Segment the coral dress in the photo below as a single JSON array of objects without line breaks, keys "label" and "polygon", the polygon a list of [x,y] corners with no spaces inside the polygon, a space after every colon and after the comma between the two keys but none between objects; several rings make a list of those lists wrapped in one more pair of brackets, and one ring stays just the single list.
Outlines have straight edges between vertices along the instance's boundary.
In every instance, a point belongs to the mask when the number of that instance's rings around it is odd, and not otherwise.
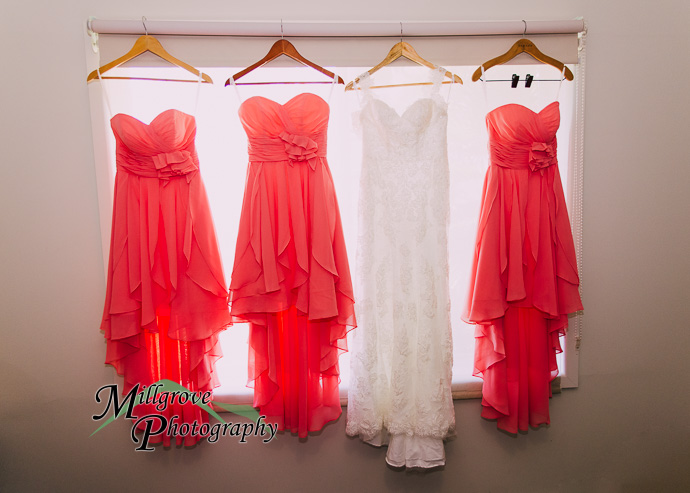
[{"label": "coral dress", "polygon": [[250,321],[249,350],[249,380],[254,389],[254,404],[269,421],[304,438],[311,431],[316,431],[341,415],[338,357],[346,348],[346,332],[355,325],[353,290],[335,190],[326,158],[326,138],[329,113],[329,105],[317,95],[305,93],[295,97],[283,105],[262,97],[251,97],[240,106],[239,115],[248,137],[249,164],[230,288],[233,320]]},{"label": "coral dress", "polygon": [[[148,125],[126,114],[117,114],[110,120],[116,142],[116,175],[106,298],[101,327],[107,340],[106,363],[113,365],[124,378],[124,394],[137,384],[148,386],[162,379],[172,380],[195,392],[211,391],[217,384],[213,364],[221,355],[217,333],[230,324],[227,292],[206,193],[199,172],[199,164],[194,143],[196,128],[194,117],[177,110],[167,110],[159,115]],[[177,414],[177,424],[209,421],[206,413],[194,404],[176,404],[159,413],[147,404],[135,407],[136,415],[161,414],[168,419]],[[193,445],[200,437],[177,435],[177,444]],[[170,445],[170,437],[163,434],[153,438]]]},{"label": "coral dress", "polygon": [[538,113],[516,103],[495,108],[486,117],[489,139],[490,163],[485,180],[468,303],[465,320],[475,324],[475,375],[483,377],[482,417],[497,420],[498,427],[511,433],[550,423],[549,411],[550,383],[558,373],[556,354],[561,351],[559,337],[565,333],[568,314],[582,309],[578,288],[579,281],[575,251],[556,156],[556,135],[560,122],[559,103],[553,102]]}]

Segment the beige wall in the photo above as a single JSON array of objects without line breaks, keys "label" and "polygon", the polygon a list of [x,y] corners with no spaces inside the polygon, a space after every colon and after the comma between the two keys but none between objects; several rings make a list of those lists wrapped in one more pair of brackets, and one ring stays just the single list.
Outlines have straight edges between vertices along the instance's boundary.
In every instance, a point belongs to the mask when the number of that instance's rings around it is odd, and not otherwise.
[{"label": "beige wall", "polygon": [[[0,106],[2,255],[0,306],[0,489],[4,491],[123,491],[196,489],[223,491],[653,491],[690,491],[689,363],[690,331],[690,227],[690,161],[688,157],[689,71],[688,4],[680,0],[648,3],[581,1],[470,1],[320,2],[314,0],[239,2],[201,0],[194,2],[73,0],[69,2],[4,2],[0,19],[2,102]],[[105,345],[98,329],[104,285],[87,90],[83,27],[86,17],[133,18],[143,14],[151,18],[240,19],[491,19],[557,19],[584,16],[589,24],[587,75],[584,281],[585,333],[580,362],[580,387],[552,399],[552,427],[514,438],[495,431],[495,424],[479,419],[479,400],[456,402],[458,438],[447,445],[448,463],[446,470],[425,475],[390,471],[384,464],[384,452],[345,437],[343,419],[304,443],[287,435],[266,446],[255,441],[241,446],[229,438],[191,450],[161,450],[148,454],[134,452],[126,423],[119,421],[92,438],[95,388],[112,380],[112,370],[103,366]]]}]

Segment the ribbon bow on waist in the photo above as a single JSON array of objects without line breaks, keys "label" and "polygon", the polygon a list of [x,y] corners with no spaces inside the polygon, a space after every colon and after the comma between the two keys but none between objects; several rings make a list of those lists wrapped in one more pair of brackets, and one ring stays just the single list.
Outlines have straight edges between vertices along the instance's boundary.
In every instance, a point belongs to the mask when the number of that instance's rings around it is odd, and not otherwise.
[{"label": "ribbon bow on waist", "polygon": [[555,150],[553,144],[549,144],[542,142],[533,142],[533,143],[529,152],[529,166],[532,171],[541,170],[550,166],[557,162]]},{"label": "ribbon bow on waist", "polygon": [[[180,150],[166,153],[160,153],[152,156],[152,160],[157,171],[159,179],[169,179],[176,176],[187,175],[192,172],[198,170],[198,166],[195,162],[194,156],[190,151],[184,150]],[[188,181],[191,177],[187,177]]]},{"label": "ribbon bow on waist", "polygon": [[313,170],[316,170],[318,145],[317,142],[306,136],[300,135],[290,134],[286,132],[282,132],[279,137],[284,143],[285,151],[292,167],[294,161],[306,161]]}]

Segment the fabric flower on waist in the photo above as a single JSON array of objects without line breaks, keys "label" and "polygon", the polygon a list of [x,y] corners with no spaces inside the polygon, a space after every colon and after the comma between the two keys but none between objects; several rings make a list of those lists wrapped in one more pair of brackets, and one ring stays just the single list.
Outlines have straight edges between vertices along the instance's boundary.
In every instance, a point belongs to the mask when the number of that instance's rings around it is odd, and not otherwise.
[{"label": "fabric flower on waist", "polygon": [[532,171],[540,170],[543,174],[543,169],[549,167],[557,162],[555,150],[553,144],[549,144],[542,142],[533,142],[533,143],[529,152],[529,166]]},{"label": "fabric flower on waist", "polygon": [[315,141],[308,137],[303,135],[298,135],[282,132],[279,136],[284,142],[284,147],[291,165],[295,162],[306,161],[313,170],[316,170],[318,145]]},{"label": "fabric flower on waist", "polygon": [[199,169],[193,158],[192,153],[186,150],[181,150],[165,153],[160,153],[152,156],[153,162],[158,172],[158,178],[168,180],[172,177],[186,175],[188,183],[191,178],[191,173]]}]

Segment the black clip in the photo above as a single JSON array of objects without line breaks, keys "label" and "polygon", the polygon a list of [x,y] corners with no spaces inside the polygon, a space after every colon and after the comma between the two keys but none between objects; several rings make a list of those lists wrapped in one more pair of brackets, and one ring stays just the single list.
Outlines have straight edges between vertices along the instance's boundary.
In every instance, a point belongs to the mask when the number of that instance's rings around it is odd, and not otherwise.
[{"label": "black clip", "polygon": [[518,84],[519,80],[519,76],[517,74],[513,74],[512,77],[511,88],[516,88]]},{"label": "black clip", "polygon": [[526,75],[525,83],[525,87],[527,88],[531,87],[532,82],[533,80],[533,76],[529,74]]}]

